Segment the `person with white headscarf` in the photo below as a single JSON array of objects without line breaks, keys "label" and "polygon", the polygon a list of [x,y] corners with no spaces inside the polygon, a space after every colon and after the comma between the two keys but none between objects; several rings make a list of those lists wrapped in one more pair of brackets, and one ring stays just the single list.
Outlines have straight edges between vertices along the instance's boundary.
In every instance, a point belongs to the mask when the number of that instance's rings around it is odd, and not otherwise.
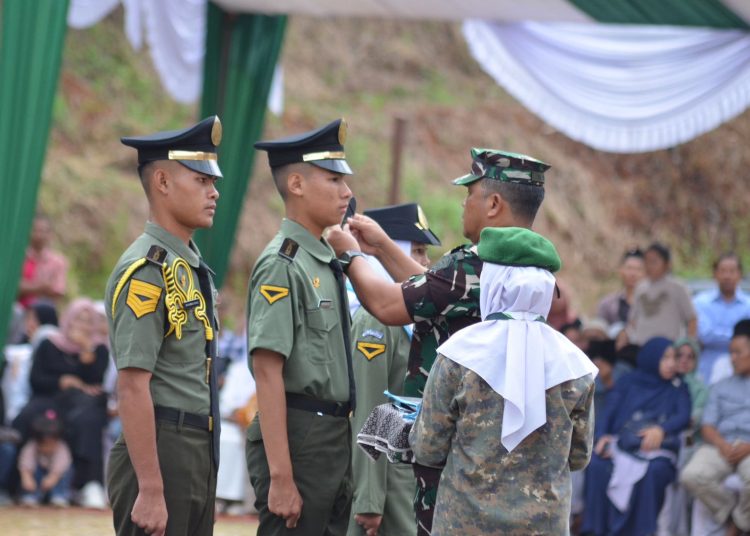
[{"label": "person with white headscarf", "polygon": [[480,280],[480,304],[482,321],[459,331],[437,349],[438,355],[428,378],[419,415],[410,434],[410,442],[418,464],[444,468],[440,481],[432,532],[434,536],[458,534],[555,535],[568,534],[571,496],[570,471],[585,467],[591,456],[594,425],[592,407],[596,368],[580,350],[545,322],[556,288],[553,274],[562,264],[554,247],[548,240],[526,228],[484,228],[479,241],[479,255],[484,263]]}]

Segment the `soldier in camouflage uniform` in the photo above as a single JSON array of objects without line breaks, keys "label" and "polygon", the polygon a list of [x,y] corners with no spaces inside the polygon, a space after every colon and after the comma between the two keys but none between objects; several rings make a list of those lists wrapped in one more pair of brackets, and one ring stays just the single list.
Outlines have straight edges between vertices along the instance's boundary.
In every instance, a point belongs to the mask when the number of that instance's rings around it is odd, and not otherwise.
[{"label": "soldier in camouflage uniform", "polygon": [[[337,252],[361,248],[365,252],[376,256],[399,284],[389,284],[370,271],[366,262],[353,261],[348,274],[361,301],[373,315],[385,324],[400,325],[415,322],[404,392],[405,396],[421,396],[436,355],[436,349],[454,333],[480,320],[479,307],[479,280],[482,267],[476,248],[481,230],[486,227],[531,227],[544,195],[544,173],[550,166],[525,155],[473,147],[471,173],[456,179],[453,184],[466,186],[468,190],[464,204],[463,233],[472,243],[457,247],[440,259],[431,269],[426,271],[403,254],[374,222],[358,215],[348,221],[358,243],[337,230],[329,234],[328,240]],[[440,470],[415,464],[414,468],[417,484],[414,505],[419,536],[430,534]]]},{"label": "soldier in camouflage uniform", "polygon": [[[357,410],[352,419],[353,453],[352,458],[354,489],[351,520],[348,531],[349,536],[367,535],[375,532],[381,536],[407,536],[417,534],[410,503],[414,494],[415,482],[411,468],[405,464],[391,464],[384,456],[374,462],[356,445],[357,435],[374,407],[389,402],[384,393],[386,389],[396,395],[402,395],[413,326],[385,326],[363,308],[359,307],[353,314],[352,327],[352,350],[354,375],[357,388]],[[417,261],[425,267],[429,264],[427,245],[440,245],[440,241],[430,229],[421,207],[415,203],[411,203],[369,210],[364,213],[380,224],[384,231]],[[375,268],[382,271],[376,260],[369,258]],[[359,304],[355,296],[350,298],[350,304]]]},{"label": "soldier in camouflage uniform", "polygon": [[479,246],[479,257],[486,262],[481,277],[481,312],[483,321],[457,333],[438,349],[438,356],[427,380],[420,412],[409,438],[417,461],[428,466],[443,467],[432,529],[432,535],[569,535],[571,487],[570,471],[585,468],[591,455],[593,435],[592,404],[596,369],[587,357],[570,342],[543,321],[553,299],[555,281],[551,273],[560,267],[559,257],[550,242],[525,228],[484,229]]}]

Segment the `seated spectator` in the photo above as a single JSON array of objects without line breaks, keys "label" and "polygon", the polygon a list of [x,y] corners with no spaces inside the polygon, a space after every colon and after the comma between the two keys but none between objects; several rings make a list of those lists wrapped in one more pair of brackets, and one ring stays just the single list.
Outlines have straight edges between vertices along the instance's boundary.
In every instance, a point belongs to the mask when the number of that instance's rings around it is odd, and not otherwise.
[{"label": "seated spectator", "polygon": [[74,487],[81,490],[79,501],[83,506],[103,508],[106,504],[102,485],[103,477],[103,431],[107,424],[106,397],[101,387],[109,361],[107,347],[97,338],[93,328],[95,313],[93,303],[87,299],[77,299],[72,302],[61,319],[60,331],[40,343],[34,354],[30,377],[32,392],[31,399],[14,421],[13,425],[27,438],[32,419],[52,408],[59,415],[64,427],[64,434],[72,452],[74,464]]},{"label": "seated spectator", "polygon": [[578,320],[578,316],[572,302],[573,298],[573,293],[569,286],[558,278],[556,282],[556,290],[547,320],[547,323],[555,329],[559,331],[564,325],[573,323]]},{"label": "seated spectator", "polygon": [[21,450],[18,460],[18,468],[21,480],[21,504],[25,506],[39,506],[48,495],[50,505],[66,508],[69,504],[70,485],[72,474],[70,449],[62,438],[62,425],[53,410],[49,410],[43,415],[37,416],[31,424],[31,438]]},{"label": "seated spectator", "polygon": [[639,345],[654,337],[663,337],[673,340],[686,336],[695,338],[697,333],[697,323],[695,311],[687,288],[670,275],[670,251],[666,246],[654,242],[644,252],[646,278],[637,285],[635,290],[627,327],[624,334],[628,342]]},{"label": "seated spectator", "polygon": [[581,321],[578,317],[572,321],[564,324],[559,327],[558,331],[566,337],[571,342],[580,349],[586,351],[587,345],[582,333],[583,326]]},{"label": "seated spectator", "polygon": [[698,376],[703,380],[704,384],[709,385],[731,374],[731,366],[726,367],[726,375],[713,376],[718,361],[723,360],[728,361],[729,344],[735,324],[745,318],[750,318],[750,296],[738,288],[742,277],[742,266],[739,257],[731,252],[720,256],[714,264],[713,276],[717,283],[716,288],[699,293],[693,300],[698,319],[698,338],[704,349],[698,363]]},{"label": "seated spectator", "polygon": [[12,504],[10,489],[11,478],[16,460],[17,445],[19,444],[21,439],[20,435],[15,429],[4,426],[0,426],[0,507],[7,506]]},{"label": "seated spectator", "polygon": [[67,283],[67,261],[63,255],[51,249],[52,227],[51,221],[46,216],[39,214],[35,217],[32,227],[29,245],[27,249],[22,269],[22,278],[19,285],[18,300],[24,307],[28,307],[33,302],[40,299],[55,302],[64,296]]},{"label": "seated spectator", "polygon": [[687,385],[690,393],[692,406],[691,417],[691,427],[695,433],[688,441],[693,443],[698,441],[700,437],[699,429],[701,422],[703,410],[707,400],[708,394],[708,390],[700,378],[697,373],[697,367],[701,357],[700,350],[698,343],[692,339],[684,338],[675,342],[677,365],[677,372],[682,375],[683,379]]},{"label": "seated spectator", "polygon": [[38,300],[31,304],[24,312],[24,330],[21,344],[29,344],[35,349],[43,339],[47,338],[58,331],[58,318],[56,309],[53,303],[41,300]]},{"label": "seated spectator", "polygon": [[597,317],[601,318],[607,322],[609,326],[615,333],[609,332],[611,337],[615,337],[626,325],[633,300],[635,288],[644,276],[644,263],[642,250],[635,248],[625,252],[620,263],[619,272],[622,288],[602,298],[597,307]]},{"label": "seated spectator", "polygon": [[[696,452],[682,473],[681,482],[695,498],[701,501],[712,513],[717,523],[729,523],[728,535],[736,535],[750,530],[750,330],[736,330],[730,344],[730,354],[734,371],[733,375],[715,384],[711,388],[702,418],[702,436],[705,443]],[[738,473],[745,485],[738,496],[723,485],[725,479],[734,472]]]},{"label": "seated spectator", "polygon": [[586,471],[586,504],[582,532],[597,535],[646,536],[655,532],[667,485],[675,479],[679,434],[688,427],[690,416],[690,398],[687,386],[677,376],[675,352],[669,339],[655,338],[646,343],[639,351],[636,370],[620,379],[608,397],[606,411],[602,423],[598,423],[594,454]]},{"label": "seated spectator", "polygon": [[[608,395],[614,387],[615,383],[615,369],[616,359],[614,347],[614,341],[593,341],[588,345],[587,354],[599,371],[595,381],[595,389],[594,403],[595,415],[603,416],[606,405],[606,399]],[[597,422],[602,421],[600,418]]]}]

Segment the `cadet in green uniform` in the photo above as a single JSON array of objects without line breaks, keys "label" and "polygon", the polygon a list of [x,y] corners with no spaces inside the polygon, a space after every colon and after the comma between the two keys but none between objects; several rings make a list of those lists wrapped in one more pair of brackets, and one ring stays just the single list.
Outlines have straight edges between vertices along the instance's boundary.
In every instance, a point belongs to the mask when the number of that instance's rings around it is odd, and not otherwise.
[{"label": "cadet in green uniform", "polygon": [[247,430],[247,463],[260,520],[259,534],[343,535],[346,531],[351,507],[351,449],[349,416],[355,405],[349,337],[350,321],[342,268],[322,234],[325,228],[341,222],[352,194],[343,177],[352,173],[345,159],[344,146],[346,127],[344,120],[337,120],[319,129],[276,141],[257,142],[255,147],[267,151],[275,183],[284,201],[286,215],[279,232],[258,258],[251,275],[248,294],[248,347],[250,368],[256,381],[259,413]]},{"label": "cadet in green uniform", "polygon": [[[412,506],[415,484],[412,468],[405,464],[390,464],[384,456],[374,463],[356,444],[356,437],[373,407],[387,402],[384,391],[402,395],[413,326],[386,326],[361,307],[353,314],[352,329],[352,348],[355,382],[357,386],[357,411],[353,418],[353,470],[354,494],[348,534],[354,536],[376,533],[381,536],[405,536],[416,533]],[[430,263],[426,251],[428,245],[440,245],[440,241],[430,229],[421,207],[415,203],[367,210],[363,214],[375,220],[394,241],[417,262],[425,267]],[[376,268],[384,271],[375,258],[369,258]],[[350,303],[358,302],[351,292]]]},{"label": "cadet in green uniform", "polygon": [[214,365],[216,333],[215,291],[209,270],[191,239],[194,230],[212,226],[218,196],[214,182],[222,175],[216,160],[216,148],[221,138],[221,124],[215,115],[187,129],[121,139],[124,144],[138,149],[139,174],[151,209],[145,231],[122,255],[108,280],[106,298],[111,346],[118,370],[118,393],[123,432],[111,451],[108,475],[108,490],[117,535],[209,535],[213,533],[216,478],[218,463],[218,411]]},{"label": "cadet in green uniform", "polygon": [[[421,396],[438,347],[454,333],[480,320],[479,301],[479,282],[482,266],[475,246],[482,230],[487,227],[531,227],[544,195],[544,173],[550,166],[526,155],[473,147],[471,172],[452,183],[468,187],[463,212],[463,233],[472,243],[456,247],[426,271],[402,253],[373,221],[357,215],[349,220],[350,227],[357,236],[359,243],[341,230],[329,234],[329,241],[337,252],[363,250],[376,256],[400,284],[388,283],[367,269],[367,263],[358,261],[352,263],[349,276],[362,303],[382,322],[389,325],[415,324],[404,391],[407,396]],[[414,500],[419,536],[430,534],[440,470],[415,464],[414,471],[417,478],[417,491]]]}]

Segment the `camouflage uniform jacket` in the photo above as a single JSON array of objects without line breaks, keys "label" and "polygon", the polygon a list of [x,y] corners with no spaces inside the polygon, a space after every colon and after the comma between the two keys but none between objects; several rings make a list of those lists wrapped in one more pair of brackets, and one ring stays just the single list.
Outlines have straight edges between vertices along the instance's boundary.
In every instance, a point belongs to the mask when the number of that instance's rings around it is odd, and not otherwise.
[{"label": "camouflage uniform jacket", "polygon": [[533,432],[510,454],[501,443],[504,399],[475,373],[439,354],[427,383],[420,414],[410,434],[410,441],[418,462],[427,465],[444,466],[437,499],[432,534],[436,536],[461,534],[466,536],[494,534],[512,536],[553,535],[568,535],[571,495],[570,471],[583,469],[590,459],[593,439],[593,405],[594,383],[591,376],[565,382],[546,391],[547,424]]},{"label": "camouflage uniform jacket", "polygon": [[424,273],[411,277],[402,284],[403,297],[408,313],[415,323],[404,388],[404,395],[421,397],[428,375],[436,356],[436,348],[446,341],[455,332],[477,322],[481,319],[479,307],[479,283],[482,264],[475,246],[464,245],[454,249],[444,256],[429,270]]}]

